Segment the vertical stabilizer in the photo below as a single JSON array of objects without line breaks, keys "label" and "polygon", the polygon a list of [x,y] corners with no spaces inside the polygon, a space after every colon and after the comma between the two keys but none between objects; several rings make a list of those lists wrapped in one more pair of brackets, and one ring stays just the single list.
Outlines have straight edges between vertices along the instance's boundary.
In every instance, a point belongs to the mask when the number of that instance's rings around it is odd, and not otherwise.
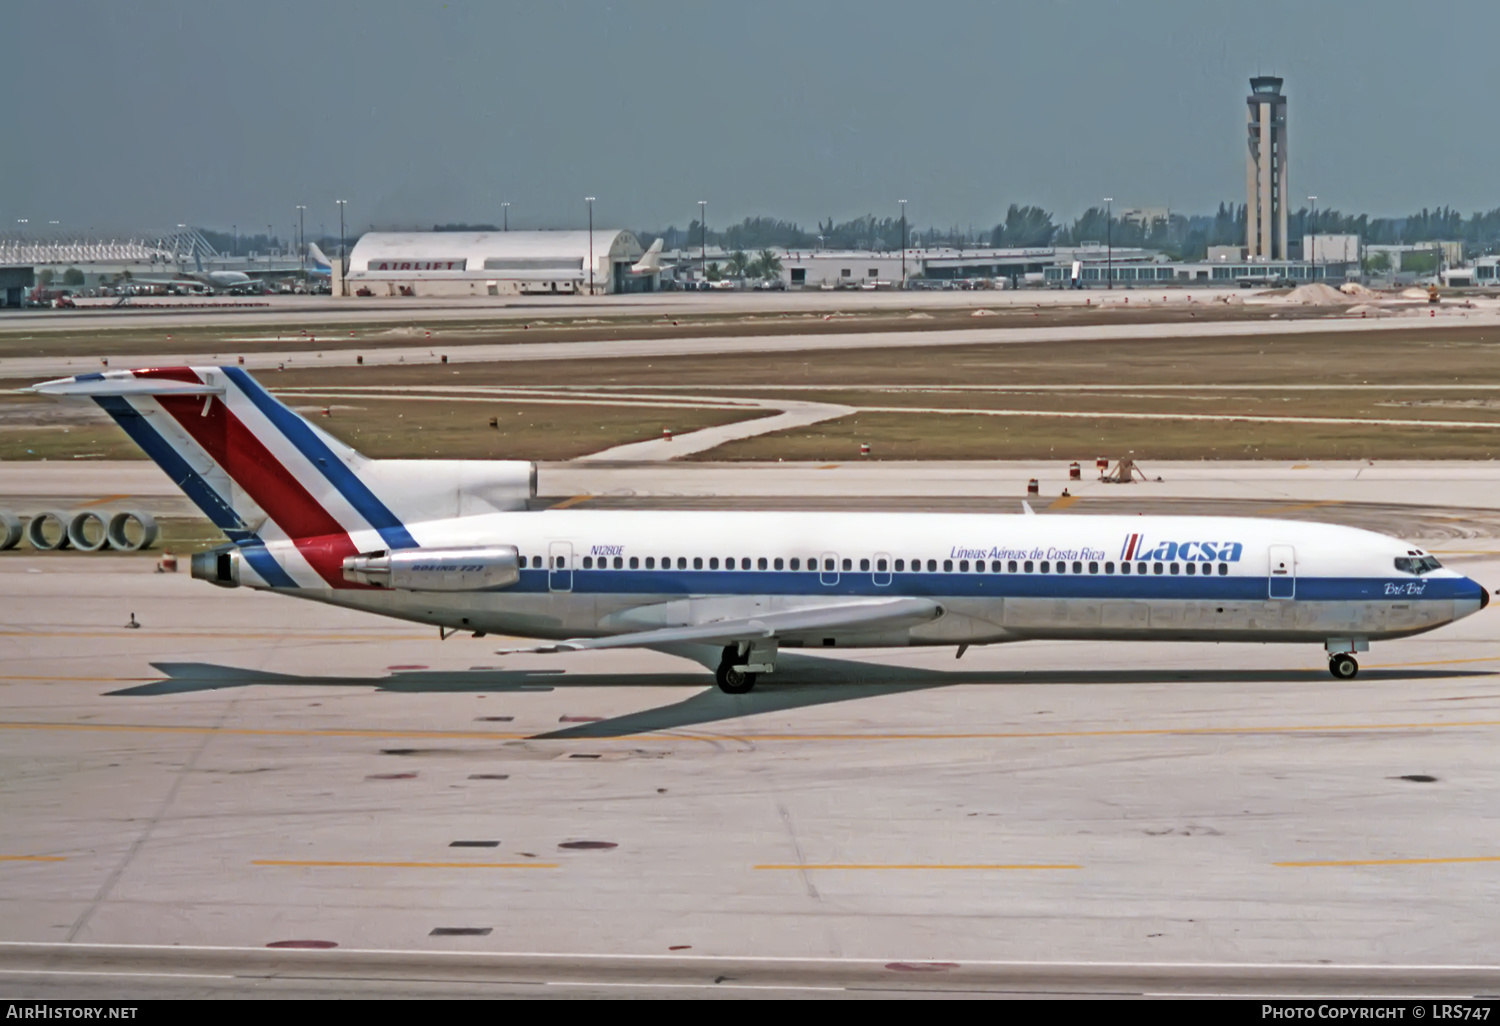
[{"label": "vertical stabilizer", "polygon": [[[360,476],[369,461],[281,403],[239,367],[177,367],[89,374],[39,384],[32,391],[48,395],[91,399],[104,409],[230,539],[243,547],[252,566],[272,586],[343,586],[341,560],[360,551],[411,548],[417,545],[403,522]],[[278,553],[273,559],[265,553],[266,545]],[[250,550],[264,558],[252,559]]]}]

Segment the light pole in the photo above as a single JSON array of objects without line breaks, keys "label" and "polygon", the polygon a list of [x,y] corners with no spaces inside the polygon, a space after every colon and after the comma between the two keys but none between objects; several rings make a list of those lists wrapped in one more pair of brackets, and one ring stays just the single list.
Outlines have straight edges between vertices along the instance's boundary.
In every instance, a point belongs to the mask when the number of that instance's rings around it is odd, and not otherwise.
[{"label": "light pole", "polygon": [[1107,207],[1106,219],[1107,239],[1107,288],[1111,290],[1113,285],[1112,262],[1112,197],[1104,197]]},{"label": "light pole", "polygon": [[595,269],[593,245],[592,207],[596,197],[590,196],[584,198],[588,205],[589,260],[589,295],[594,296],[594,275]]},{"label": "light pole", "polygon": [[269,269],[271,257],[273,232],[273,228],[271,224],[267,224],[267,248],[265,256],[267,267]]},{"label": "light pole", "polygon": [[698,204],[700,208],[700,234],[701,240],[700,273],[701,280],[706,281],[706,201],[699,200]]},{"label": "light pole", "polygon": [[905,289],[907,281],[906,266],[907,231],[906,209],[907,199],[898,199],[901,210],[901,226],[902,232],[901,243],[902,251],[901,266],[902,288]]},{"label": "light pole", "polygon": [[508,231],[508,209],[511,204],[507,200],[501,203],[503,214],[503,231]]},{"label": "light pole", "polygon": [[305,205],[298,204],[296,208],[299,216],[298,231],[299,269],[303,277],[306,277],[306,265],[305,252],[306,248],[305,237]]},{"label": "light pole", "polygon": [[340,295],[347,295],[347,290],[345,281],[347,272],[345,257],[345,208],[347,201],[343,199],[336,199],[339,210],[340,228],[340,245],[339,249],[340,269]]},{"label": "light pole", "polygon": [[[1317,196],[1311,195],[1307,197],[1311,205],[1309,231],[1312,253],[1303,255],[1315,271],[1317,248],[1316,207]],[[1315,280],[1317,276],[1315,272],[1313,276]]]}]

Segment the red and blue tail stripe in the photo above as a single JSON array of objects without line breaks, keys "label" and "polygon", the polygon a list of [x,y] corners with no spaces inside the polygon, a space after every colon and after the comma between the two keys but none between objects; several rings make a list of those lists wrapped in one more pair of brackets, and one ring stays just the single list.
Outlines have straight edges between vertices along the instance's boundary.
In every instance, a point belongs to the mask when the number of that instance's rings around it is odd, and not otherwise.
[{"label": "red and blue tail stripe", "polygon": [[380,535],[390,549],[415,548],[417,544],[403,523],[354,473],[344,461],[336,456],[311,425],[273,397],[260,384],[238,367],[224,368],[224,372],[321,473]]},{"label": "red and blue tail stripe", "polygon": [[418,545],[403,522],[358,476],[364,458],[292,412],[241,369],[176,367],[85,375],[37,387],[44,392],[93,397],[225,534],[242,547],[250,566],[274,587],[314,586],[354,587],[342,578],[342,560],[363,550],[412,548]]}]

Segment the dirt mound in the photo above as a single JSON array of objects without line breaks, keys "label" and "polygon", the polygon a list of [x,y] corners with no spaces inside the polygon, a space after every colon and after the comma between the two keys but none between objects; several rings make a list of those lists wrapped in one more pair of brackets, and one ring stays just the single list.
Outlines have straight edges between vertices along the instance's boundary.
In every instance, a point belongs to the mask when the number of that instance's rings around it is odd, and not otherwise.
[{"label": "dirt mound", "polygon": [[1379,294],[1357,282],[1347,282],[1339,287],[1339,291],[1344,294],[1349,296],[1370,299],[1377,298]]},{"label": "dirt mound", "polygon": [[1297,286],[1278,301],[1290,305],[1317,306],[1340,306],[1350,304],[1350,297],[1324,283],[1316,282]]},{"label": "dirt mound", "polygon": [[987,317],[996,315],[995,311],[987,309],[976,309],[971,314],[972,317]]},{"label": "dirt mound", "polygon": [[1403,290],[1400,294],[1401,298],[1427,300],[1428,294],[1427,289],[1412,287]]}]

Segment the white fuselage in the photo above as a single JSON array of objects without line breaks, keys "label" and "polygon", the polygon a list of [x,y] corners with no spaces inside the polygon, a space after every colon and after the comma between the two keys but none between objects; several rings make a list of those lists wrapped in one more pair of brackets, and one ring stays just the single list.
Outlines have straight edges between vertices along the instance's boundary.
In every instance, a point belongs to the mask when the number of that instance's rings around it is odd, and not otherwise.
[{"label": "white fuselage", "polygon": [[[813,631],[780,644],[836,647],[979,644],[1039,638],[1300,642],[1394,638],[1427,631],[1479,610],[1487,601],[1483,587],[1452,570],[1401,571],[1396,561],[1419,553],[1401,540],[1353,528],[1314,523],[1236,518],[812,512],[676,512],[564,510],[489,514],[407,524],[422,549],[504,544],[517,546],[524,566],[518,582],[499,589],[467,592],[425,592],[329,586],[287,542],[275,543],[277,559],[298,586],[288,593],[410,620],[460,629],[548,639],[595,637],[811,608],[858,598],[919,596],[940,601],[943,614],[930,622],[869,634]],[[352,540],[365,552],[385,546],[373,531]],[[259,586],[250,560],[240,582]]]}]

